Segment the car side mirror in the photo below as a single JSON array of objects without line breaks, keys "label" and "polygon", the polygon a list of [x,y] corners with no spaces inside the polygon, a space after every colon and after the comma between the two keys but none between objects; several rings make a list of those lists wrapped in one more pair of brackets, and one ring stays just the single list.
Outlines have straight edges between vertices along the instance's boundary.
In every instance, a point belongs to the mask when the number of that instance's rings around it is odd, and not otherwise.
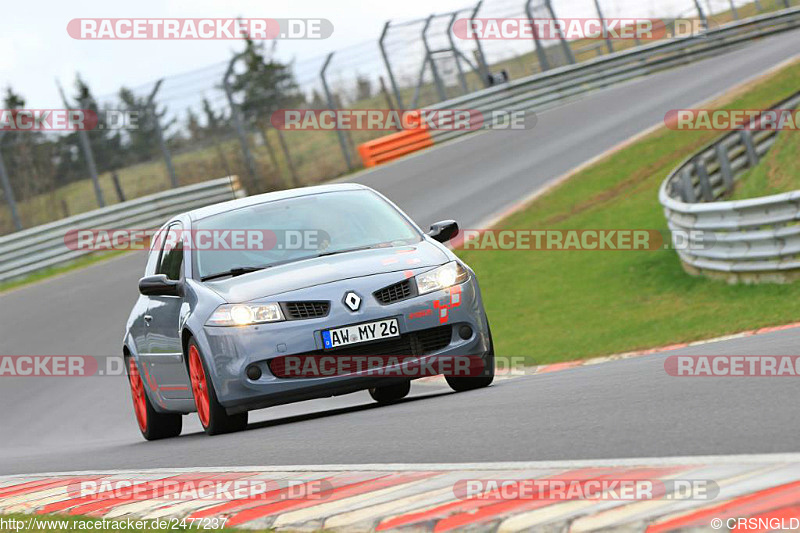
[{"label": "car side mirror", "polygon": [[158,274],[141,278],[138,285],[139,291],[142,295],[157,296],[178,296],[182,295],[183,289],[181,281],[175,280],[171,280],[164,274]]},{"label": "car side mirror", "polygon": [[459,227],[456,221],[452,220],[446,220],[444,221],[437,222],[431,225],[429,233],[427,235],[437,241],[443,243],[448,242],[459,234]]}]

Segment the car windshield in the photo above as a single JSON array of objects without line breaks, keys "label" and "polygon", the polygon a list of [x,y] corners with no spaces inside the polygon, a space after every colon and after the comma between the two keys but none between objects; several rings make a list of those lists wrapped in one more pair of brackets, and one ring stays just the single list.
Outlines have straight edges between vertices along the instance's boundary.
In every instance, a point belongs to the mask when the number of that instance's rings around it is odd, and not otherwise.
[{"label": "car windshield", "polygon": [[196,223],[194,255],[197,275],[202,279],[214,279],[324,255],[332,255],[362,249],[408,245],[421,241],[420,234],[397,209],[373,192],[366,190],[350,190],[304,196],[255,205],[208,217]]}]

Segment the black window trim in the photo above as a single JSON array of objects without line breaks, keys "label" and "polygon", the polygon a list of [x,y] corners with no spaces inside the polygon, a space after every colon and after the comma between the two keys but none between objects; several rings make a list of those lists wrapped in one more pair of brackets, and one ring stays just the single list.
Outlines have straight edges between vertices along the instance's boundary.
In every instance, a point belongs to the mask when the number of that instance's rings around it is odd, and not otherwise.
[{"label": "black window trim", "polygon": [[[184,225],[181,220],[174,220],[165,227],[164,233],[165,237],[159,252],[158,260],[156,262],[156,268],[154,274],[159,274],[165,246],[166,246],[167,240],[166,236],[173,227],[178,226],[182,229]],[[176,281],[185,281],[184,271],[186,258],[186,254],[184,253],[181,264],[180,275],[179,279]]]}]

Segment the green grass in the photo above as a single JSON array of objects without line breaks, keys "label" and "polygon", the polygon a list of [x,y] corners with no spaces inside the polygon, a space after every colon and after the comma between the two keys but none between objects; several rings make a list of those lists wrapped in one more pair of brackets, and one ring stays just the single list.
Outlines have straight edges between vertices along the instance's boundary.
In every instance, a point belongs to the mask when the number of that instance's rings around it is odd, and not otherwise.
[{"label": "green grass", "polygon": [[800,148],[800,131],[789,130],[778,133],[776,141],[770,150],[757,166],[745,172],[736,182],[732,199],[743,199],[782,193],[800,189],[800,159],[797,155]]},{"label": "green grass", "polygon": [[[499,356],[525,356],[528,362],[536,364],[577,359],[711,337],[752,328],[800,320],[800,310],[795,302],[800,296],[800,284],[740,286],[685,274],[674,251],[497,251],[461,250],[458,254],[471,265],[479,277]],[[500,229],[652,229],[666,232],[665,216],[657,198],[661,182],[678,163],[716,137],[714,132],[674,131],[663,128],[580,172],[501,224]],[[735,109],[764,108],[796,92],[800,63],[796,63],[765,79],[752,84],[743,91],[711,106]],[[792,157],[792,147],[776,146],[776,158]],[[788,143],[798,138],[789,132],[782,141]]]},{"label": "green grass", "polygon": [[[199,523],[192,526],[190,521],[185,522],[185,527],[178,521],[163,520],[156,524],[151,521],[147,521],[148,528],[140,529],[134,524],[135,529],[129,529],[114,528],[114,524],[106,524],[105,528],[97,524],[103,520],[81,516],[59,515],[36,515],[37,524],[35,525],[30,522],[34,515],[12,513],[0,515],[0,520],[5,521],[5,528],[0,530],[9,532],[22,531],[38,533],[68,533],[80,531],[135,531],[145,533],[152,533],[168,531],[212,531],[220,533],[232,533],[240,530],[229,528],[220,528],[208,529],[198,528]],[[8,523],[12,520],[25,523],[22,529],[11,528]],[[254,533],[264,533],[275,530],[260,529],[247,531]],[[114,521],[109,520],[105,522],[124,522],[124,520]],[[134,522],[139,522],[139,519],[130,519]]]}]

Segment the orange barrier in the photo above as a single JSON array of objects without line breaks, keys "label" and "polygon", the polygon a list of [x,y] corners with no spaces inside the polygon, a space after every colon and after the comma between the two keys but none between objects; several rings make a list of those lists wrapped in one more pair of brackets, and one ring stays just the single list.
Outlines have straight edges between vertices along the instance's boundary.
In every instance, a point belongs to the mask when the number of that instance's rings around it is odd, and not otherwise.
[{"label": "orange barrier", "polygon": [[387,162],[418,150],[432,146],[434,143],[430,133],[423,127],[403,131],[366,142],[358,146],[358,151],[365,167],[372,167]]}]

